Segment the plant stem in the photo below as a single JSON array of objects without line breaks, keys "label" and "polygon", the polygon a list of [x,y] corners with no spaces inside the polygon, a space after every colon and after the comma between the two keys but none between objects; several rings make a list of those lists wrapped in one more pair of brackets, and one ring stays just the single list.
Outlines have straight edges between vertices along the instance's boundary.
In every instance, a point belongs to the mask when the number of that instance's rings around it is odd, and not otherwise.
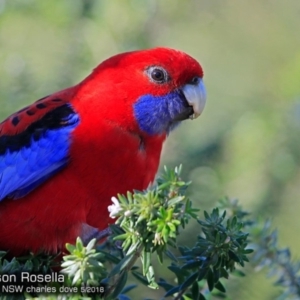
[{"label": "plant stem", "polygon": [[131,270],[131,269],[134,265],[137,259],[139,258],[144,247],[142,243],[136,250],[134,254],[127,265],[124,269],[123,271],[116,275],[111,278],[111,281],[113,281],[113,284],[109,287],[105,293],[105,297],[107,297],[112,294],[113,291],[115,286],[119,281],[123,272],[127,272]]}]

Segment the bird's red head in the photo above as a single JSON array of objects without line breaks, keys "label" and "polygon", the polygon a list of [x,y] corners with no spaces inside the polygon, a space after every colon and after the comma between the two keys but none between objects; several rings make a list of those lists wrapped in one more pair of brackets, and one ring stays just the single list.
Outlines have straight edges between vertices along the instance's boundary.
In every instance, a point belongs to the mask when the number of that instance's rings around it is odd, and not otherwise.
[{"label": "bird's red head", "polygon": [[[157,48],[146,50],[136,51],[119,54],[104,61],[94,70],[92,74],[79,85],[79,91],[74,104],[80,108],[80,103],[85,102],[84,111],[90,118],[107,120],[114,122],[124,129],[150,135],[158,135],[167,133],[182,120],[199,116],[203,110],[206,97],[203,82],[203,69],[197,61],[185,53],[177,50],[166,48]],[[86,101],[90,102],[88,107]]]}]

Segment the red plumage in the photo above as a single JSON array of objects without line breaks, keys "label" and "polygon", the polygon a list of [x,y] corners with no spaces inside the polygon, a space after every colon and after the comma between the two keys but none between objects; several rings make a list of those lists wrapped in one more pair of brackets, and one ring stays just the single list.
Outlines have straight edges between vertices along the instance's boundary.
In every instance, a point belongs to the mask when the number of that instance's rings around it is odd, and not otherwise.
[{"label": "red plumage", "polygon": [[[71,133],[70,137],[71,141],[68,156],[69,161],[67,165],[21,199],[10,199],[6,196],[0,204],[0,250],[9,250],[14,254],[19,254],[29,250],[35,252],[40,251],[55,252],[63,248],[66,242],[73,242],[81,233],[83,223],[99,229],[105,229],[110,221],[107,209],[113,195],[135,189],[143,190],[152,182],[158,169],[161,151],[167,132],[156,134],[150,134],[141,129],[134,110],[134,104],[142,95],[162,96],[179,89],[196,76],[202,79],[203,73],[201,67],[195,60],[183,52],[164,48],[153,49],[120,54],[101,63],[87,78],[77,85],[46,97],[10,117],[0,125],[0,136],[13,136],[21,133],[28,129],[30,125],[46,116],[50,112],[64,104],[70,104],[81,120]],[[160,66],[166,70],[171,78],[161,85],[151,81],[144,71],[151,66]],[[46,106],[37,110],[37,103],[42,103]],[[18,121],[16,125],[12,125],[14,117]]]}]

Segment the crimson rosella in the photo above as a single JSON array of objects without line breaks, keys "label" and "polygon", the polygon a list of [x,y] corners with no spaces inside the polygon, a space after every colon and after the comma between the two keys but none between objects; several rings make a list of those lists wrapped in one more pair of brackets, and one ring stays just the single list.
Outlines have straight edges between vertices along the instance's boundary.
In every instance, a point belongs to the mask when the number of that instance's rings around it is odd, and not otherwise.
[{"label": "crimson rosella", "polygon": [[204,108],[206,96],[203,81],[203,70],[197,61],[181,51],[165,48],[156,48],[148,50],[136,51],[119,54],[104,61],[82,82],[74,86],[52,94],[41,99],[13,114],[0,124],[0,250],[9,250],[14,256],[28,251],[54,253],[64,248],[66,242],[74,242],[77,236],[81,236],[85,242],[96,235],[108,225],[110,219],[107,208],[113,196],[133,190],[143,190],[153,181],[159,165],[162,146],[169,132],[183,120],[197,118]]}]

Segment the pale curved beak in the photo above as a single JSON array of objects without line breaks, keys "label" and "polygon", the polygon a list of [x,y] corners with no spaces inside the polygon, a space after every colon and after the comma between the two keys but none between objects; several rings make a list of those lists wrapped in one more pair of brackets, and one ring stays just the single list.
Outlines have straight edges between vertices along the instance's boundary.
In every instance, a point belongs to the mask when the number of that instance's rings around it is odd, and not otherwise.
[{"label": "pale curved beak", "polygon": [[193,107],[194,114],[190,115],[190,119],[194,119],[200,116],[204,109],[206,101],[206,92],[204,84],[202,79],[200,77],[197,84],[188,84],[184,85],[181,89],[189,105]]}]

